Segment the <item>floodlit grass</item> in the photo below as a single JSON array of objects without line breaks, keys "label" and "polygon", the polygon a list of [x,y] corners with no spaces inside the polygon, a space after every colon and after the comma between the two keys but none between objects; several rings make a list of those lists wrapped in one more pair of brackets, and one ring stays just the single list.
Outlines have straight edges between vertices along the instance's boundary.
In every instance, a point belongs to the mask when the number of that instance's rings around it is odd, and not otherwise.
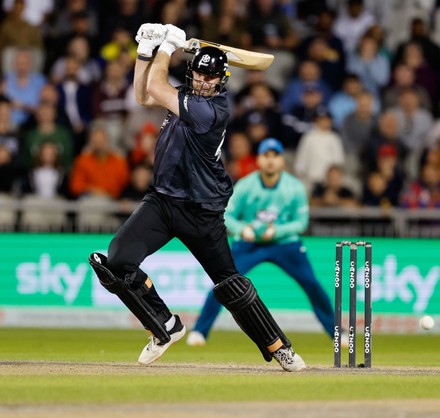
[{"label": "floodlit grass", "polygon": [[[235,372],[233,367],[226,373],[218,374],[208,373],[204,367],[189,374],[177,366],[174,372],[164,374],[159,367],[135,366],[136,358],[147,341],[144,332],[133,330],[71,330],[49,329],[0,329],[0,403],[13,405],[25,403],[42,404],[74,403],[117,403],[219,401],[261,401],[356,399],[406,399],[437,398],[440,385],[440,338],[429,333],[422,335],[374,335],[373,340],[373,368],[371,372],[361,370],[350,373],[337,373],[319,372],[294,374],[281,372],[272,374]],[[267,365],[256,348],[243,334],[236,332],[214,332],[206,347],[189,347],[183,342],[175,344],[160,361],[160,364],[175,363],[208,363],[234,365],[257,365],[270,367],[274,371],[278,370],[275,364]],[[332,367],[332,342],[323,334],[301,334],[290,335],[295,344],[295,348],[312,368]],[[98,372],[99,367],[92,367],[90,373],[74,374],[74,365],[71,373],[57,371],[57,362],[75,362],[111,364],[116,363],[132,363],[137,373],[128,372],[112,374],[108,371]],[[12,361],[36,361],[53,362],[54,366],[47,374],[29,372],[29,374],[14,373],[14,368],[9,367],[7,373],[1,368]],[[391,366],[411,369],[420,368],[421,372],[396,374],[378,373],[373,370]],[[422,372],[425,367],[437,367],[438,373]],[[359,354],[358,362],[362,361]]]},{"label": "floodlit grass", "polygon": [[0,377],[1,388],[0,399],[1,404],[33,403],[37,404],[52,403],[95,403],[107,404],[113,402],[117,403],[172,402],[222,401],[277,401],[300,400],[336,400],[411,399],[438,398],[438,388],[440,384],[440,376],[352,376],[287,375],[271,376],[234,375],[228,376],[191,376],[185,375],[161,376],[151,372],[143,376],[73,376],[69,375],[27,376]]}]

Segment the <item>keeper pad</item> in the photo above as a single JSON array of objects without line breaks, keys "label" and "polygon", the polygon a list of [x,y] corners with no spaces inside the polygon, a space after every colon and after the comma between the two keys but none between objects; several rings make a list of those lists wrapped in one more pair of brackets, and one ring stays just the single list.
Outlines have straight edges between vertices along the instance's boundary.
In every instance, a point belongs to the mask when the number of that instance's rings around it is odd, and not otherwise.
[{"label": "keeper pad", "polygon": [[250,280],[243,276],[239,275],[234,275],[221,282],[214,287],[214,295],[218,301],[230,311],[233,317],[242,330],[256,343],[266,361],[270,362],[272,359],[272,353],[282,346],[291,347],[290,341],[279,327],[265,305],[259,297],[255,288]]},{"label": "keeper pad", "polygon": [[142,286],[136,290],[131,289],[128,283],[117,277],[106,267],[107,263],[107,257],[99,253],[92,253],[89,257],[89,262],[96,274],[102,286],[115,295],[123,302],[142,324],[146,330],[148,330],[164,344],[170,341],[170,336],[165,327],[163,318],[148,304],[142,296],[146,295],[149,289],[146,284],[142,284]]}]

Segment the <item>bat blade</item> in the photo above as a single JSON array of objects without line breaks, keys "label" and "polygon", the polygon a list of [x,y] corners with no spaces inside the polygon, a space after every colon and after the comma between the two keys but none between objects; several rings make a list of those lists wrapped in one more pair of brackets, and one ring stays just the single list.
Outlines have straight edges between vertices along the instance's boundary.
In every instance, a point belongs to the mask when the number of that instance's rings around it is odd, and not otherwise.
[{"label": "bat blade", "polygon": [[187,46],[183,49],[187,52],[192,53],[196,53],[198,49],[207,46],[211,46],[216,47],[226,53],[230,65],[246,69],[259,70],[265,70],[271,65],[275,57],[271,54],[257,52],[231,47],[216,43],[195,38],[192,38],[188,40]]}]

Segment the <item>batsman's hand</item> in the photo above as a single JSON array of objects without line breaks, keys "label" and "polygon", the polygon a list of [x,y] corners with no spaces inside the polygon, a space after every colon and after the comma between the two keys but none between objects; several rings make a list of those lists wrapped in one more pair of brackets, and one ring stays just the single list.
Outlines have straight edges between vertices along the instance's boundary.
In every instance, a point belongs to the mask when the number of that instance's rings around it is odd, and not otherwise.
[{"label": "batsman's hand", "polygon": [[159,45],[163,42],[165,38],[167,33],[167,29],[165,25],[159,24],[147,23],[140,26],[135,39],[138,43],[137,54],[144,56],[151,57],[153,51],[155,47]]},{"label": "batsman's hand", "polygon": [[167,24],[166,27],[167,31],[165,39],[160,46],[159,51],[163,51],[167,53],[170,57],[176,49],[185,47],[187,43],[186,40],[186,33],[181,29],[171,24]]},{"label": "batsman's hand", "polygon": [[156,47],[160,44],[165,38],[167,33],[167,29],[165,25],[161,24],[150,23],[146,23],[141,25],[138,30],[135,40],[139,43],[142,39],[147,40],[154,41]]},{"label": "batsman's hand", "polygon": [[256,235],[253,229],[250,225],[246,225],[243,229],[241,235],[244,241],[251,242],[255,242],[256,236]]}]

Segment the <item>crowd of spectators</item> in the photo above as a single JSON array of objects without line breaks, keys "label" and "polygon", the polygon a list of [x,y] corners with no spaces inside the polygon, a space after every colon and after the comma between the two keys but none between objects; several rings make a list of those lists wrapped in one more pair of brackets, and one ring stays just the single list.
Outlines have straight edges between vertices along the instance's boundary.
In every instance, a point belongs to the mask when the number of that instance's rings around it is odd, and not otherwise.
[{"label": "crowd of spectators", "polygon": [[[255,154],[259,141],[270,136],[280,139],[286,147],[287,170],[298,176],[306,185],[312,206],[362,206],[416,208],[438,208],[440,204],[440,2],[436,0],[217,0],[2,0],[0,27],[1,82],[0,87],[0,194],[22,198],[28,196],[75,200],[89,198],[123,202],[140,199],[151,183],[154,146],[164,114],[163,110],[140,108],[133,99],[132,80],[137,46],[134,40],[138,27],[145,22],[173,23],[185,30],[188,38],[195,37],[274,54],[274,64],[265,72],[231,68],[232,76],[228,84],[233,111],[222,155],[226,167],[234,182],[257,168]],[[173,56],[170,71],[171,82],[176,85],[183,83],[188,55],[182,51]]]}]

